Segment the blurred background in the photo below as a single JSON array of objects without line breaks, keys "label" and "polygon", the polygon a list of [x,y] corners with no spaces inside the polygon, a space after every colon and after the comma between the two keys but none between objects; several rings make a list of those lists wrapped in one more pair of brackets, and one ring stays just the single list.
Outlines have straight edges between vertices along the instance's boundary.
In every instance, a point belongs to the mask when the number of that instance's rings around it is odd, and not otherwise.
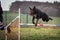
[{"label": "blurred background", "polygon": [[[28,24],[32,24],[32,18],[29,14],[29,7],[33,8],[35,5],[36,7],[37,8],[43,12],[44,12],[50,16],[52,19],[53,17],[53,21],[49,21],[48,24],[59,24],[60,26],[60,0],[7,0],[3,1],[5,0],[0,0],[1,1],[1,5],[4,12],[3,13],[4,23],[5,27],[7,25],[18,16],[19,12],[20,12],[20,20],[21,22],[19,23]],[[21,35],[20,33],[21,39],[22,40],[60,40],[60,30],[58,29],[48,29],[42,28],[44,29],[37,28],[22,28],[20,29]],[[11,26],[10,24],[11,27],[10,27],[12,31],[9,35],[8,38],[8,40],[18,40],[18,34],[19,36],[18,31],[18,26],[17,28],[16,23],[18,25],[17,21],[18,23],[18,19],[15,19],[17,20],[13,22]],[[6,32],[4,30],[2,31],[0,31],[1,32],[0,35],[1,33],[0,37],[2,37],[0,39],[3,40],[5,39],[5,35],[2,35]],[[43,22],[40,18],[39,24],[41,20],[41,23],[43,23]],[[20,11],[19,10],[20,7]],[[25,27],[25,25],[23,26]],[[34,27],[33,25],[32,27]],[[55,28],[54,26],[53,28]],[[26,26],[27,26],[27,25],[26,24]],[[31,27],[31,26],[30,25],[30,27]],[[33,30],[33,31],[32,32],[32,30]]]}]

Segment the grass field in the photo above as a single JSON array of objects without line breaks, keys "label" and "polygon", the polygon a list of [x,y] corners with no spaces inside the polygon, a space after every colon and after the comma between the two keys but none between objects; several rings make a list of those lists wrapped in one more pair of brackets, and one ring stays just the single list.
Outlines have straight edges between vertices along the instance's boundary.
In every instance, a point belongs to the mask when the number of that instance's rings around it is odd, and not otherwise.
[{"label": "grass field", "polygon": [[1,31],[0,29],[0,40],[5,40],[5,31],[3,30]]},{"label": "grass field", "polygon": [[23,40],[60,40],[60,29],[56,29],[44,28],[20,28],[20,37],[21,35],[20,39]]}]

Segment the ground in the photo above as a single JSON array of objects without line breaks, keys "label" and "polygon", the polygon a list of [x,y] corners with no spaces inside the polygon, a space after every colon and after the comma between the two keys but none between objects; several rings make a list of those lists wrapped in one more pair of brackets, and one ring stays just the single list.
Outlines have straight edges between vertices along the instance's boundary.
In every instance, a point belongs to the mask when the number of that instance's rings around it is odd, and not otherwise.
[{"label": "ground", "polygon": [[20,36],[21,40],[60,40],[60,29],[56,29],[48,28],[21,28],[20,30],[20,34],[21,38]]}]

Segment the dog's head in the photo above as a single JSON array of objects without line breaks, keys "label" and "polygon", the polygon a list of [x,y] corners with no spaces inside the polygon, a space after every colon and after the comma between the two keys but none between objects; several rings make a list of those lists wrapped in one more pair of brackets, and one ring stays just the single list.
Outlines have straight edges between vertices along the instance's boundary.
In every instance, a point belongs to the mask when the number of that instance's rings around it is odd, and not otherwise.
[{"label": "dog's head", "polygon": [[29,7],[30,11],[30,15],[33,16],[36,14],[36,7],[34,6],[33,8]]}]

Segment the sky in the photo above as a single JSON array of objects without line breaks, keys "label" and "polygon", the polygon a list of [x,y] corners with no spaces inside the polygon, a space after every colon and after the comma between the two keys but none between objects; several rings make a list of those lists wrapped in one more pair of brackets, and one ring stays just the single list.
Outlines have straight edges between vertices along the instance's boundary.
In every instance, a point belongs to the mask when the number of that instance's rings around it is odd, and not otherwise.
[{"label": "sky", "polygon": [[[9,8],[12,2],[16,1],[18,0],[14,0],[0,0],[1,2],[1,3],[3,10],[9,10]],[[37,1],[44,2],[48,1],[49,2],[59,1],[60,3],[60,0],[25,0],[27,1]],[[19,0],[18,1],[25,1],[23,0]]]}]

